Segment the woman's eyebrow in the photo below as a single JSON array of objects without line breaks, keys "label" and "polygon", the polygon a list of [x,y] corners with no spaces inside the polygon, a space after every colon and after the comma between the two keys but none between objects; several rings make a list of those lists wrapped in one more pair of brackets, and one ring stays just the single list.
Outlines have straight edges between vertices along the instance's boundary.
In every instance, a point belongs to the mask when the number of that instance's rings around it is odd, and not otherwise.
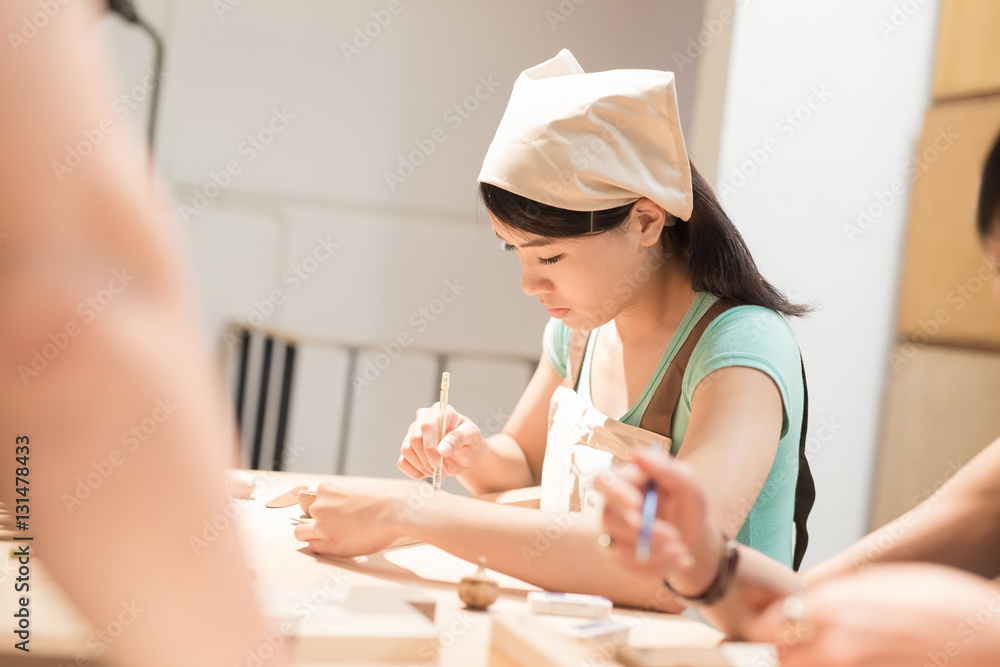
[{"label": "woman's eyebrow", "polygon": [[495,236],[509,246],[513,247],[528,248],[546,246],[551,245],[554,241],[550,239],[542,238],[528,242],[520,246],[514,246],[510,244],[498,234],[495,231]]}]

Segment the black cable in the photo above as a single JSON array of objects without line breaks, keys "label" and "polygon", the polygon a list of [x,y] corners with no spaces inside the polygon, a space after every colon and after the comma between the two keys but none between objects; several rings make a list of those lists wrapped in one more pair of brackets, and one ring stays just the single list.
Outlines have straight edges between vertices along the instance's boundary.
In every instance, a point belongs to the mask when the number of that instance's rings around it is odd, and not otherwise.
[{"label": "black cable", "polygon": [[150,103],[150,112],[147,129],[147,134],[150,156],[152,158],[158,115],[159,95],[163,61],[164,47],[162,39],[155,29],[150,25],[137,13],[131,0],[108,0],[109,9],[120,16],[126,21],[135,25],[147,33],[153,43],[155,53],[154,58],[154,80]]}]

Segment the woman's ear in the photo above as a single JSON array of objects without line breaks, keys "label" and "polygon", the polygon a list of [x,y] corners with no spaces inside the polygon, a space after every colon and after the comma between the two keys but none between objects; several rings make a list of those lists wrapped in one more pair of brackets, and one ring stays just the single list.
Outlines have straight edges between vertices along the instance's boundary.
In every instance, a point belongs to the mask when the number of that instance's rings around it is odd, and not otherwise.
[{"label": "woman's ear", "polygon": [[648,198],[642,198],[633,205],[631,213],[635,218],[640,240],[640,245],[649,247],[660,243],[661,234],[666,222],[666,213],[663,208]]}]

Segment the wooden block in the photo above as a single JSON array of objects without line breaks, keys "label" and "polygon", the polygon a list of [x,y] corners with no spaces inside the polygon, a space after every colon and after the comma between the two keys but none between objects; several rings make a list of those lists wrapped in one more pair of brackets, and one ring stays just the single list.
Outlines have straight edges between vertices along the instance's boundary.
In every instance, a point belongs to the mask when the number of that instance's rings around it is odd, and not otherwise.
[{"label": "wooden block", "polygon": [[889,376],[871,517],[871,528],[876,528],[897,517],[918,504],[1000,434],[1000,412],[996,408],[1000,387],[1000,353],[994,352],[961,350],[931,346],[919,348],[907,343],[896,347],[893,353],[901,362]]},{"label": "wooden block", "polygon": [[938,100],[1000,91],[1000,4],[994,0],[943,0],[940,7],[933,87],[934,98]]},{"label": "wooden block", "polygon": [[775,648],[769,645],[736,643],[720,644],[721,634],[701,623],[682,617],[667,615],[649,616],[614,615],[614,618],[634,627],[625,648],[620,641],[588,641],[571,638],[530,616],[499,613],[493,615],[491,665],[531,665],[535,667],[575,667],[594,664],[620,665],[625,664],[671,667],[778,667]]},{"label": "wooden block", "polygon": [[634,667],[779,667],[776,648],[768,644],[756,644],[734,643],[721,645],[714,649],[639,649],[631,647],[623,647],[617,655],[622,664]]},{"label": "wooden block", "polygon": [[283,622],[292,628],[295,664],[428,664],[436,662],[438,654],[438,632],[433,621],[433,602],[430,612],[408,603],[396,590],[371,588],[351,591],[349,597],[318,604],[308,594],[316,590],[303,587],[305,593],[291,589],[283,590],[280,598],[264,598],[265,612],[284,633],[288,628],[282,628]]},{"label": "wooden block", "polygon": [[618,648],[616,642],[595,642],[574,640],[540,624],[533,617],[507,614],[495,614],[493,621],[493,629],[491,643],[491,656],[495,654],[499,656],[496,662],[500,664],[527,665],[534,667],[567,667],[591,664],[618,664],[612,659]]},{"label": "wooden block", "polygon": [[989,149],[1000,131],[1000,100],[999,96],[939,105],[928,111],[916,157],[926,166],[914,182],[903,265],[898,322],[898,335],[921,342],[1000,349],[1000,314],[991,294],[992,265],[978,239],[975,224],[975,214],[981,170]]}]

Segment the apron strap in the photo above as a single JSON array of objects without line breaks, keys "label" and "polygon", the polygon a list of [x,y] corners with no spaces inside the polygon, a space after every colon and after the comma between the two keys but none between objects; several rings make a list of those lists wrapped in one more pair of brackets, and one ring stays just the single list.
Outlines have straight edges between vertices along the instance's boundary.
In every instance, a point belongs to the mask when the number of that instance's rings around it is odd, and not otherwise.
[{"label": "apron strap", "polygon": [[708,309],[695,325],[668,366],[664,376],[654,393],[641,419],[640,427],[670,438],[673,414],[681,395],[683,377],[695,347],[711,322],[724,312],[735,306],[733,303],[720,299]]},{"label": "apron strap", "polygon": [[568,358],[567,375],[562,384],[567,387],[576,391],[580,375],[582,362],[589,340],[591,330],[571,330],[568,354]]},{"label": "apron strap", "polygon": [[804,362],[800,354],[804,396],[803,413],[800,438],[798,460],[799,465],[795,491],[794,520],[796,536],[793,558],[793,570],[798,571],[804,556],[809,541],[807,527],[807,520],[816,498],[816,488],[806,455],[806,446],[808,419],[808,390]]}]

